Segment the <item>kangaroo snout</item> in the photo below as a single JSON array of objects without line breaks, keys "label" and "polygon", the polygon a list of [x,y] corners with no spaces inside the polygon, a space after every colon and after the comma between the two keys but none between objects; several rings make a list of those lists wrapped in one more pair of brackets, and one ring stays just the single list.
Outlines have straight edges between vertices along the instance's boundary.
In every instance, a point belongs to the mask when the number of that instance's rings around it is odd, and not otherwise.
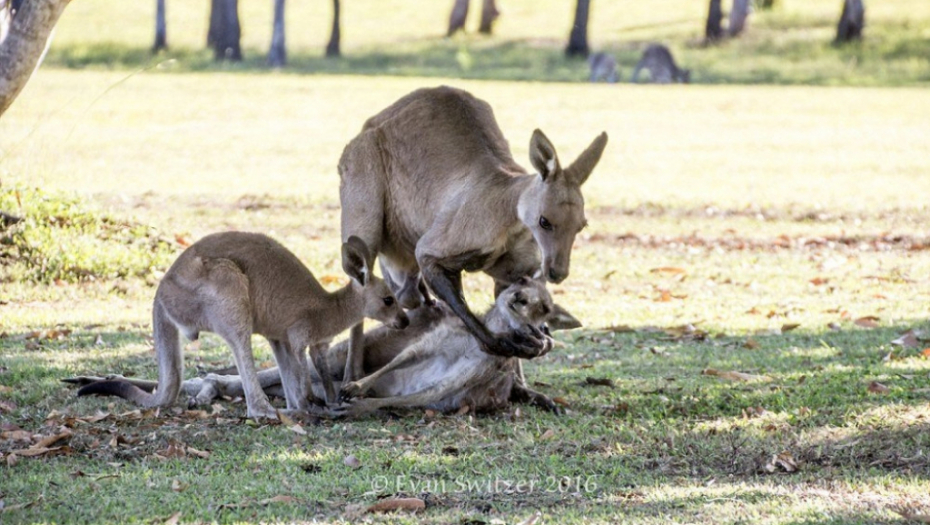
[{"label": "kangaroo snout", "polygon": [[392,324],[392,327],[399,330],[402,330],[408,327],[410,323],[409,318],[406,314],[402,312],[401,314],[397,316]]},{"label": "kangaroo snout", "polygon": [[548,269],[546,270],[545,275],[548,281],[553,283],[558,284],[565,280],[568,276],[569,273],[567,268],[558,268],[554,266],[548,265]]}]

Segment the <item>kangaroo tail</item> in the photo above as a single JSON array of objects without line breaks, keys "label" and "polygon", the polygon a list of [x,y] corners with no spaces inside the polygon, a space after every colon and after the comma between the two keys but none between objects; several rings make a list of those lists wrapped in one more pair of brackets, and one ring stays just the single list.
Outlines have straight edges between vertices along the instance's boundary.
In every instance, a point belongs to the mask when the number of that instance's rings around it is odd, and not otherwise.
[{"label": "kangaroo tail", "polygon": [[84,386],[78,391],[77,396],[95,395],[117,396],[145,407],[169,406],[175,402],[181,389],[183,373],[183,360],[178,329],[168,316],[160,302],[156,299],[153,311],[153,322],[155,346],[159,370],[159,379],[155,393],[146,385],[138,386],[126,380],[106,380]]},{"label": "kangaroo tail", "polygon": [[122,398],[143,406],[153,406],[153,402],[156,396],[145,390],[125,380],[105,380],[92,383],[83,387],[78,390],[77,395],[82,396],[93,395],[114,396]]}]

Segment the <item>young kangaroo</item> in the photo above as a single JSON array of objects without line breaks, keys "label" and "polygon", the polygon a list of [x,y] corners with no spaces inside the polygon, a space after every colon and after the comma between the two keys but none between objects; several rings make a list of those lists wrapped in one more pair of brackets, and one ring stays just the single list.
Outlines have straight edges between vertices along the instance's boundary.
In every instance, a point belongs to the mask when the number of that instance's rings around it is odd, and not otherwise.
[{"label": "young kangaroo", "polygon": [[[343,385],[343,392],[355,396],[368,396],[364,399],[355,399],[347,412],[354,415],[385,407],[422,407],[445,411],[455,410],[465,405],[475,410],[491,410],[507,404],[512,396],[512,390],[519,371],[516,365],[519,359],[490,355],[482,350],[479,340],[454,316],[446,315],[438,323],[412,344],[406,347],[388,363],[363,379]],[[484,316],[485,325],[496,334],[520,329],[534,333],[543,343],[542,355],[553,347],[545,323],[554,310],[552,300],[543,283],[526,277],[502,291],[494,305]]]},{"label": "young kangaroo", "polygon": [[334,293],[327,292],[292,252],[266,235],[240,232],[227,232],[207,236],[185,250],[164,276],[157,290],[153,308],[153,322],[156,356],[160,367],[157,393],[151,394],[126,382],[114,381],[93,384],[81,389],[77,395],[115,394],[147,407],[171,405],[178,396],[183,378],[183,363],[179,333],[192,340],[197,339],[201,331],[215,332],[227,341],[232,350],[241,379],[250,418],[275,418],[276,414],[258,380],[251,347],[252,333],[264,336],[270,343],[279,369],[289,410],[309,410],[311,393],[309,369],[304,349],[309,347],[313,366],[324,381],[327,404],[336,400],[331,375],[325,368],[325,353],[331,338],[368,316],[401,329],[410,322],[385,283],[370,273],[368,248],[359,238],[350,237],[342,246],[343,268],[353,281]]},{"label": "young kangaroo", "polygon": [[633,74],[632,81],[634,83],[638,82],[638,78],[642,70],[645,69],[649,71],[651,82],[663,84],[672,83],[690,83],[690,70],[678,68],[669,50],[666,46],[659,44],[651,44],[645,50],[642,57],[636,66]]},{"label": "young kangaroo", "polygon": [[619,75],[615,59],[610,53],[599,52],[592,55],[588,58],[588,62],[590,71],[589,81],[593,83],[600,81],[604,81],[608,83],[615,83],[619,81]]},{"label": "young kangaroo", "polygon": [[[487,352],[506,357],[533,357],[545,352],[545,340],[521,327],[508,334],[493,334],[467,306],[462,293],[461,272],[482,270],[494,278],[498,289],[540,270],[548,281],[560,282],[568,276],[571,250],[575,236],[586,224],[581,187],[597,164],[608,140],[603,133],[570,165],[563,169],[553,145],[539,129],[533,132],[530,145],[530,161],[539,174],[530,174],[515,162],[489,105],[464,91],[448,87],[415,90],[367,121],[361,132],[346,147],[339,163],[342,237],[358,236],[388,265],[394,276],[404,276],[400,295],[416,299],[421,275],[432,292],[448,305]],[[361,372],[360,358],[353,351],[347,366],[349,379],[358,379]],[[353,338],[361,332],[353,329]]]}]

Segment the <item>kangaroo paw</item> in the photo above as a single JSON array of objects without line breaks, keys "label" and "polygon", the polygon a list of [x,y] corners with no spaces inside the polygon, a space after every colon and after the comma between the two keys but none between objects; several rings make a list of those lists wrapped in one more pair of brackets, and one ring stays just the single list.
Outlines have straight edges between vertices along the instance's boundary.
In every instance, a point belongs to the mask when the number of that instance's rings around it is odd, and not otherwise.
[{"label": "kangaroo paw", "polygon": [[341,401],[346,401],[355,398],[362,397],[365,392],[365,388],[361,381],[353,381],[342,385],[340,392],[339,399]]}]

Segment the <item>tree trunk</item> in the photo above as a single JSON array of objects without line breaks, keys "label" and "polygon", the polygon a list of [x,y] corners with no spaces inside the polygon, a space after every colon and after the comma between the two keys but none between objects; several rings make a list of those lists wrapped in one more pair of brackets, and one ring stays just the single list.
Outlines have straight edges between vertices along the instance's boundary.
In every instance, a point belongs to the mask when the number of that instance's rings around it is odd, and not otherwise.
[{"label": "tree trunk", "polygon": [[285,26],[285,0],[274,0],[274,12],[273,31],[271,43],[267,61],[269,66],[274,67],[283,67],[286,63]]},{"label": "tree trunk", "polygon": [[12,4],[11,0],[0,0],[0,43],[2,43],[9,31],[12,21]]},{"label": "tree trunk", "polygon": [[325,51],[325,55],[328,57],[338,57],[341,55],[340,46],[341,35],[340,26],[340,0],[333,0],[333,19],[330,38]]},{"label": "tree trunk", "polygon": [[733,5],[729,15],[728,36],[733,37],[738,36],[745,28],[746,20],[749,14],[750,5],[749,4],[749,0],[733,0]]},{"label": "tree trunk", "polygon": [[43,57],[53,28],[67,4],[69,0],[30,0],[23,4],[13,19],[6,37],[0,44],[0,116],[6,111],[26,84]]},{"label": "tree trunk", "polygon": [[862,0],[844,0],[843,10],[838,25],[836,40],[837,44],[861,39],[862,33],[864,26],[864,6]]},{"label": "tree trunk", "polygon": [[723,15],[721,5],[721,0],[710,0],[708,16],[705,31],[705,39],[707,42],[711,42],[719,40],[723,37],[723,31],[721,26]]},{"label": "tree trunk", "polygon": [[587,30],[590,8],[590,0],[577,0],[574,21],[570,35],[568,44],[565,51],[566,55],[570,57],[574,56],[587,57],[590,52],[587,39]]},{"label": "tree trunk", "polygon": [[242,60],[240,43],[241,31],[238,13],[238,0],[211,0],[211,6],[210,23],[207,40],[209,46],[213,48],[215,61],[220,61],[226,59],[234,61]]},{"label": "tree trunk", "polygon": [[464,28],[468,13],[470,0],[455,0],[449,21],[447,36],[451,36],[456,32]]},{"label": "tree trunk", "polygon": [[483,34],[492,34],[492,28],[494,21],[500,16],[500,11],[497,9],[495,0],[483,0],[480,26],[479,27],[479,32]]},{"label": "tree trunk", "polygon": [[156,0],[155,40],[153,46],[153,52],[156,53],[167,48],[166,23],[166,9],[165,0]]}]

